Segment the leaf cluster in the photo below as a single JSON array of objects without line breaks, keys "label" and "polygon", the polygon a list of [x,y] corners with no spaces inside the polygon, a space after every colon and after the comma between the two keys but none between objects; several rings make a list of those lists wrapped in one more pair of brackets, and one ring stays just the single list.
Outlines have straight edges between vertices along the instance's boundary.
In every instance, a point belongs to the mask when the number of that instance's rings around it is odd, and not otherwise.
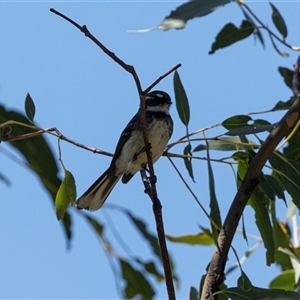
[{"label": "leaf cluster", "polygon": [[[272,153],[260,174],[259,179],[248,201],[248,207],[253,210],[256,224],[261,236],[259,243],[263,243],[266,250],[266,265],[277,264],[282,272],[272,280],[268,289],[253,286],[243,270],[236,287],[226,287],[226,280],[219,286],[219,290],[210,295],[211,299],[260,299],[264,298],[277,299],[298,299],[299,269],[300,256],[297,245],[293,239],[289,221],[295,217],[300,206],[300,159],[299,152],[300,129],[297,125],[286,137],[285,141]],[[177,236],[169,234],[165,237],[171,242],[205,246],[216,244],[223,224],[218,201],[212,162],[224,163],[233,170],[234,182],[238,189],[243,183],[251,162],[257,154],[267,136],[278,125],[263,118],[256,118],[254,114],[236,115],[228,117],[219,124],[195,131],[190,130],[189,124],[191,117],[190,100],[178,72],[174,72],[173,82],[177,111],[184,128],[184,136],[168,146],[165,154],[171,162],[173,157],[181,158],[189,176],[195,182],[194,173],[199,152],[204,151],[209,181],[208,187],[210,196],[209,211],[199,204],[208,218],[210,228],[200,225],[198,232]],[[19,112],[7,110],[4,106],[0,106],[0,117],[1,141],[8,141],[11,147],[24,158],[29,169],[36,174],[53,201],[58,219],[62,224],[69,245],[72,237],[71,227],[75,214],[73,208],[76,198],[76,184],[72,173],[64,165],[62,155],[59,147],[59,160],[65,177],[61,179],[58,175],[59,166],[51,148],[41,133],[48,132],[39,128],[35,122],[36,106],[28,93],[25,99],[25,115]],[[274,49],[282,56],[289,55],[279,50],[275,41],[291,50],[298,50],[286,42],[288,30],[284,19],[274,4],[270,3],[272,21],[278,34],[270,30],[243,1],[216,0],[208,1],[200,1],[192,0],[178,7],[167,16],[157,28],[163,30],[184,28],[188,20],[206,15],[225,5],[234,2],[240,7],[243,15],[240,26],[231,23],[225,24],[216,36],[208,54],[215,54],[217,50],[227,47],[252,35],[265,47],[265,43],[262,31],[266,31],[270,38]],[[153,256],[150,261],[131,255],[124,257],[117,254],[105,231],[105,226],[99,220],[84,213],[80,214],[92,228],[110,260],[118,261],[119,275],[124,281],[124,288],[120,288],[123,297],[128,298],[141,297],[145,299],[155,298],[155,290],[150,283],[151,279],[160,282],[166,279],[161,269],[161,257],[158,240],[147,227],[143,220],[137,218],[130,211],[118,208],[128,219],[146,242]],[[295,95],[284,101],[279,101],[265,113],[288,110],[296,100]],[[285,67],[278,67],[279,72],[287,86],[293,90],[293,71]],[[288,206],[290,214],[286,220],[280,222],[276,209],[276,201]],[[200,289],[191,288],[189,299],[199,299],[204,283],[203,279]],[[222,134],[211,135],[210,130],[216,127],[223,130]],[[170,261],[174,279],[178,280],[175,272],[173,259]],[[242,234],[247,241],[247,230],[243,222]],[[180,153],[172,153],[170,149],[184,147]],[[198,202],[195,194],[180,174],[192,195]],[[244,256],[248,258],[256,249],[250,249]],[[213,158],[215,152],[223,154],[223,158]],[[235,268],[241,268],[241,263],[228,270],[226,276]]]}]

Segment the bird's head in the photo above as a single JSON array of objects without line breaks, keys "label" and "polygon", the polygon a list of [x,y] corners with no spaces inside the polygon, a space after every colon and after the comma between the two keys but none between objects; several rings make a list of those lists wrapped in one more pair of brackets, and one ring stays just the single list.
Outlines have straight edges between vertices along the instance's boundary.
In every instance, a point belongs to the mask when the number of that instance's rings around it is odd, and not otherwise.
[{"label": "bird's head", "polygon": [[156,112],[164,112],[168,114],[170,106],[172,103],[171,101],[171,97],[166,92],[162,91],[150,91],[152,92],[148,93],[145,99],[145,104],[146,110]]}]

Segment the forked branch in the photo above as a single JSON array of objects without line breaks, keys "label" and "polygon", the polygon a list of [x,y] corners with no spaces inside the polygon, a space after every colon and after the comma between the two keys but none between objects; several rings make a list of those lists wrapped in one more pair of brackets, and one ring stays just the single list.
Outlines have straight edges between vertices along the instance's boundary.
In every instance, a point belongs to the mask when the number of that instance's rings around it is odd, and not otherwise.
[{"label": "forked branch", "polygon": [[[148,88],[143,91],[141,85],[139,78],[133,66],[127,64],[102,44],[98,39],[93,36],[85,25],[81,26],[73,20],[52,8],[51,7],[50,11],[56,14],[69,22],[81,31],[106,53],[110,57],[124,69],[132,75],[134,79],[138,92],[140,98],[141,116],[141,125],[143,132],[144,143],[146,147],[149,144],[148,143],[148,139],[146,127],[145,104],[145,98],[148,92],[163,79],[175,70],[181,66],[179,64],[160,77],[152,84]],[[168,252],[166,247],[164,231],[162,217],[161,208],[162,208],[158,197],[155,182],[154,180],[150,182],[150,187],[147,192],[152,201],[156,224],[160,245],[166,281],[166,283],[169,299],[175,299],[175,294],[172,275],[169,262]],[[146,151],[150,178],[155,178],[151,153],[148,146]]]},{"label": "forked branch", "polygon": [[241,216],[249,198],[259,182],[258,178],[266,162],[282,139],[290,133],[300,120],[300,98],[298,81],[300,66],[300,56],[299,56],[294,66],[293,85],[293,91],[297,99],[291,107],[268,136],[252,160],[250,164],[244,179],[232,203],[220,232],[219,236],[205,279],[200,299],[203,300],[209,299],[209,294],[217,291],[219,286],[223,280],[223,276],[229,250]]}]

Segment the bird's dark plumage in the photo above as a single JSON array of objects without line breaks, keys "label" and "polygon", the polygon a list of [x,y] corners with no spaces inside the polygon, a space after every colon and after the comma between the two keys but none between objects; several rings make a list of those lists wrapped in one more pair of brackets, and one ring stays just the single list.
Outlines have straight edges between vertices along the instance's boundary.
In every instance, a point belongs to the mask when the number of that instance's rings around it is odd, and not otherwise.
[{"label": "bird's dark plumage", "polygon": [[[147,160],[142,129],[140,120],[141,116],[141,108],[133,118],[132,118],[123,131],[120,137],[115,150],[114,156],[109,167],[94,183],[76,202],[78,209],[86,209],[94,211],[101,207],[109,195],[115,185],[122,176],[122,183],[128,183],[135,174],[147,165]],[[172,102],[170,96],[166,93],[162,91],[152,91],[146,96],[145,103],[145,109],[147,129],[148,139],[151,149],[153,164],[160,158],[173,132],[173,122],[169,113],[169,109]]]}]

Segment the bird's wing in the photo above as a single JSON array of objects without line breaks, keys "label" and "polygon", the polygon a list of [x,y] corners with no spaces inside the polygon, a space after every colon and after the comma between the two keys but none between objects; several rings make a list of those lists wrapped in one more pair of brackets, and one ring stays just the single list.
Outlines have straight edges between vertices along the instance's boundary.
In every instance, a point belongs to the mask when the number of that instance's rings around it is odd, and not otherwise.
[{"label": "bird's wing", "polygon": [[139,126],[140,126],[139,121],[138,113],[134,115],[134,116],[129,122],[121,134],[116,147],[113,159],[112,158],[111,164],[109,169],[112,170],[114,169],[116,160],[119,156],[125,143],[127,142],[130,137],[133,130]]}]

